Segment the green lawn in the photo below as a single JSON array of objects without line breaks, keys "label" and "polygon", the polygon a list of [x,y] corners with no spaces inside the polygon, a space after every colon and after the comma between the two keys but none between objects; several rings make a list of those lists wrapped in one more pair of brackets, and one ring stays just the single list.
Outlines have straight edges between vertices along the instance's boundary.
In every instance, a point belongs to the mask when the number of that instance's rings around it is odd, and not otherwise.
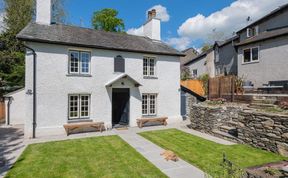
[{"label": "green lawn", "polygon": [[165,149],[171,150],[175,152],[178,156],[203,170],[211,175],[219,175],[223,169],[220,164],[222,161],[223,156],[223,152],[225,152],[229,160],[233,162],[242,168],[259,165],[270,162],[280,161],[285,159],[285,158],[277,154],[250,147],[246,145],[240,145],[240,144],[228,146],[215,143],[211,141],[207,140],[201,138],[181,131],[176,129],[170,129],[166,130],[152,131],[140,133],[140,135],[160,146]]},{"label": "green lawn", "polygon": [[13,168],[8,173],[6,177],[33,178],[55,178],[53,177],[62,178],[84,178],[89,177],[93,178],[98,177],[112,178],[113,177],[117,178],[138,177],[149,177],[153,178],[166,177],[164,174],[125,142],[119,136],[108,136],[104,137],[98,137],[65,141],[44,143],[42,144],[34,144],[27,147],[27,148],[18,160]]}]

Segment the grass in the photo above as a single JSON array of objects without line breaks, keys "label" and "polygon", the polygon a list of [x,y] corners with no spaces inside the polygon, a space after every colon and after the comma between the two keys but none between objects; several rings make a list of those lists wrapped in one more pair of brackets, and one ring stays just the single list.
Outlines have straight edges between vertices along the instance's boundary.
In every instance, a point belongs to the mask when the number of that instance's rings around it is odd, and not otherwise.
[{"label": "grass", "polygon": [[20,157],[12,169],[8,173],[6,177],[33,178],[61,178],[90,178],[98,177],[113,178],[141,177],[154,178],[166,177],[164,174],[125,142],[119,136],[107,136],[105,137],[99,137],[56,142],[29,145]]},{"label": "grass", "polygon": [[229,146],[225,145],[218,144],[214,142],[186,133],[176,129],[167,129],[169,130],[164,130],[144,132],[140,133],[140,135],[165,149],[170,150],[174,152],[180,157],[190,163],[199,168],[205,172],[215,176],[221,174],[223,170],[221,165],[223,157],[223,153],[225,152],[228,159],[241,168],[251,167],[252,166],[261,165],[265,163],[274,162],[286,159],[285,158],[277,154],[254,148],[246,145],[242,145],[238,144]]}]

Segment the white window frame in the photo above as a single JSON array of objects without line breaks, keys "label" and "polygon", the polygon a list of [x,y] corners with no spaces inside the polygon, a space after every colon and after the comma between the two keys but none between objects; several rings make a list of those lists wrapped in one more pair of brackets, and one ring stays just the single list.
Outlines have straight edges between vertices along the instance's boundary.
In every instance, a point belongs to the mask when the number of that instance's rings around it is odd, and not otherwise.
[{"label": "white window frame", "polygon": [[[69,55],[69,67],[68,65],[69,70],[69,74],[85,75],[86,75],[90,74],[91,64],[91,52],[87,51],[71,50],[70,49],[68,53]],[[78,72],[72,72],[71,69],[71,55],[72,51],[74,53],[78,53],[78,63],[77,68],[78,66]],[[82,69],[82,54],[87,54],[89,55],[88,64],[88,72],[83,72]]]},{"label": "white window frame", "polygon": [[[192,77],[197,78],[198,76],[198,69],[193,69],[192,72],[193,77],[192,75]],[[194,75],[194,71],[196,71],[196,75]]]},{"label": "white window frame", "polygon": [[[257,36],[259,33],[259,26],[258,25],[250,28],[247,28],[247,33],[246,31],[247,34],[248,39],[250,37]],[[255,30],[255,34],[252,34],[253,30]]]},{"label": "white window frame", "polygon": [[[152,56],[144,56],[143,59],[143,76],[146,77],[156,77],[157,75],[157,62],[156,57]],[[149,74],[151,73],[151,67],[150,63],[151,65],[151,60],[153,60],[154,67],[153,65],[154,70],[154,74],[153,75]],[[147,62],[147,72],[148,73],[144,74],[145,68],[144,62],[146,58]]]},{"label": "white window frame", "polygon": [[[242,64],[247,64],[252,63],[259,62],[260,56],[260,47],[258,46],[256,47],[244,48],[242,51],[243,55],[242,53]],[[250,51],[250,61],[249,62],[245,62],[245,58],[244,51],[249,49]],[[253,60],[253,54],[252,50],[254,49],[257,48],[258,50],[258,59],[257,60]]]},{"label": "white window frame", "polygon": [[[90,118],[90,114],[91,100],[91,95],[89,94],[69,94],[68,97],[68,120],[88,119]],[[77,96],[77,116],[73,117],[70,116],[71,113],[70,112],[71,102],[70,97],[73,96]],[[86,116],[81,116],[82,114],[82,105],[81,100],[82,102],[82,96],[88,96],[88,115]]]},{"label": "white window frame", "polygon": [[[142,116],[156,116],[157,114],[157,100],[158,94],[154,93],[143,93],[142,96],[142,108],[141,113],[142,111]],[[150,103],[150,98],[151,100],[150,96],[155,96],[155,113],[151,113],[150,106],[151,108]],[[147,96],[147,113],[143,113],[143,96]]]}]

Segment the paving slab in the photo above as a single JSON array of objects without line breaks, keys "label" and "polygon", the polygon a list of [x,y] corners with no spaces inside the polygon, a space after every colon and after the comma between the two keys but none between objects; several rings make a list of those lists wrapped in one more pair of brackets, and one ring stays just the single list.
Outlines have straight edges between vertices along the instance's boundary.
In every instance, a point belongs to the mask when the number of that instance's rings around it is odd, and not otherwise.
[{"label": "paving slab", "polygon": [[0,178],[4,177],[7,172],[16,161],[21,154],[24,150],[26,146],[25,142],[24,141],[23,126],[19,125],[20,126],[9,127],[11,126],[0,126]]},{"label": "paving slab", "polygon": [[140,136],[134,131],[127,131],[123,132],[119,132],[118,134],[120,137],[134,148],[143,156],[154,165],[170,178],[205,178],[205,174],[203,171],[181,159],[180,158],[178,162],[170,161],[166,161],[160,154],[164,152],[165,150],[146,139]]}]

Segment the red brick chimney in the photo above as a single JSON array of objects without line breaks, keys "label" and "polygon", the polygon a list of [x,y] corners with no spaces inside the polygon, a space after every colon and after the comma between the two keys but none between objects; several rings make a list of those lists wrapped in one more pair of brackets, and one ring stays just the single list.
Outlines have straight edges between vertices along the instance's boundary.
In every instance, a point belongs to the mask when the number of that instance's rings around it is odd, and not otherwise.
[{"label": "red brick chimney", "polygon": [[155,9],[150,10],[152,11],[148,11],[148,21],[151,20],[151,19],[156,17],[156,13],[157,14]]}]

